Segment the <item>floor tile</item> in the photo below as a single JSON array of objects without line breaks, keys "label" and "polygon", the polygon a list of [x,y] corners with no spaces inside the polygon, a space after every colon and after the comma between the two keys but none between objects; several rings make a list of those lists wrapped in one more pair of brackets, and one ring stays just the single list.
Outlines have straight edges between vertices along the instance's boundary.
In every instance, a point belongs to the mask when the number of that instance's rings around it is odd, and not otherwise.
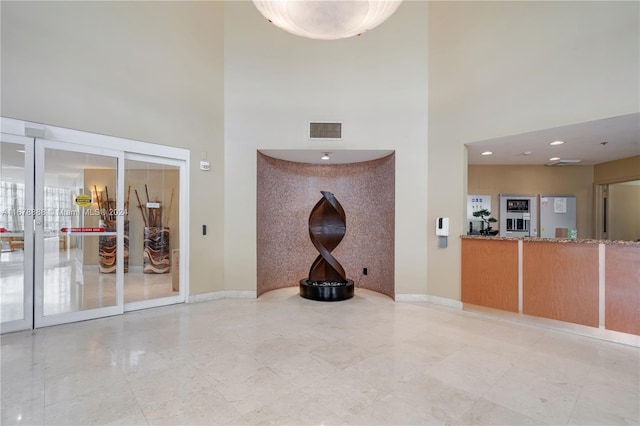
[{"label": "floor tile", "polygon": [[133,394],[126,385],[118,384],[104,387],[91,393],[84,393],[71,399],[45,406],[45,423],[49,425],[78,425],[101,424],[118,424],[136,419],[141,422],[144,418],[142,411]]},{"label": "floor tile", "polygon": [[472,425],[519,425],[523,426],[527,425],[544,425],[544,423],[490,401],[484,399],[480,399],[459,419],[451,424],[463,426]]},{"label": "floor tile", "polygon": [[388,425],[436,425],[640,424],[640,349],[485,315],[424,303],[396,303],[386,296],[359,289],[352,300],[336,303],[322,303],[299,298],[296,287],[272,291],[256,299],[227,299],[137,311],[118,316],[5,335],[0,338],[1,424],[226,425],[293,424]]},{"label": "floor tile", "polygon": [[576,384],[560,379],[553,379],[536,374],[518,367],[514,367],[504,374],[498,382],[494,383],[484,397],[486,399],[516,412],[548,424],[566,424],[568,421],[582,389],[581,384]]}]

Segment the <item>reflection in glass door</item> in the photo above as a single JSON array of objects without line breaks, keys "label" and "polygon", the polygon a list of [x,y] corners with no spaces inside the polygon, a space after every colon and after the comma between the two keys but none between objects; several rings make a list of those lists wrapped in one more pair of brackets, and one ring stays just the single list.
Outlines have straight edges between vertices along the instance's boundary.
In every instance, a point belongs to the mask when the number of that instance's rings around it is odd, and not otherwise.
[{"label": "reflection in glass door", "polygon": [[33,192],[29,189],[33,187],[33,139],[20,136],[2,134],[0,145],[0,315],[1,332],[7,332],[31,328],[33,319],[32,305],[33,213]]},{"label": "reflection in glass door", "polygon": [[180,235],[180,196],[181,166],[184,162],[163,158],[134,154],[126,154],[125,167],[125,190],[128,209],[128,215],[125,225],[125,240],[128,245],[126,267],[128,266],[124,279],[124,294],[125,310],[132,310],[181,302],[185,301],[185,291],[180,285],[179,251]]},{"label": "reflection in glass door", "polygon": [[[0,329],[2,333],[120,314],[125,311],[184,302],[188,288],[188,269],[180,266],[180,261],[188,258],[187,228],[188,181],[187,170],[189,151],[178,148],[140,144],[133,141],[48,126],[39,126],[0,117],[3,129],[13,134],[1,133],[0,148]],[[28,128],[47,135],[50,140],[23,136]]]},{"label": "reflection in glass door", "polygon": [[35,248],[35,327],[83,320],[123,313],[122,286],[124,254],[116,249],[124,236],[123,229],[126,212],[124,208],[121,169],[124,154],[114,151],[48,141],[37,140],[36,149]]}]

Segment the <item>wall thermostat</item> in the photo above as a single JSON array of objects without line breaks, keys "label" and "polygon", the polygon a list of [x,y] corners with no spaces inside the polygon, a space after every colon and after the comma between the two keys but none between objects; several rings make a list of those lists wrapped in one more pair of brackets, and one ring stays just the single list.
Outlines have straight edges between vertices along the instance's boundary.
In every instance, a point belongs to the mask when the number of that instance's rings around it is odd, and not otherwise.
[{"label": "wall thermostat", "polygon": [[200,170],[207,171],[211,170],[210,169],[210,163],[207,161],[200,161]]}]

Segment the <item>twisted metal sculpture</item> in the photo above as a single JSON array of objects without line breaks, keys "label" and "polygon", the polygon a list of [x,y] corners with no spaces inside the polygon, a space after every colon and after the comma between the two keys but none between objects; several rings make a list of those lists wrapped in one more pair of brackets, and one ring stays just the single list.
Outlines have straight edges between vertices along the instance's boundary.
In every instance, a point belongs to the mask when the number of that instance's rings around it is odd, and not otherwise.
[{"label": "twisted metal sculpture", "polygon": [[332,193],[325,191],[321,191],[323,197],[314,207],[311,212],[309,219],[309,235],[312,242],[319,254],[311,266],[309,274],[309,281],[314,282],[347,282],[345,271],[341,265],[331,253],[338,245],[344,237],[346,228],[346,220],[345,213],[341,205]]},{"label": "twisted metal sculpture", "polygon": [[343,239],[346,229],[346,216],[343,208],[332,193],[325,191],[321,191],[323,198],[313,207],[309,219],[309,235],[314,247],[318,250],[319,254],[311,266],[308,279],[300,280],[300,296],[311,299],[331,301],[347,299],[353,297],[353,281],[347,279],[344,269],[331,253]]}]

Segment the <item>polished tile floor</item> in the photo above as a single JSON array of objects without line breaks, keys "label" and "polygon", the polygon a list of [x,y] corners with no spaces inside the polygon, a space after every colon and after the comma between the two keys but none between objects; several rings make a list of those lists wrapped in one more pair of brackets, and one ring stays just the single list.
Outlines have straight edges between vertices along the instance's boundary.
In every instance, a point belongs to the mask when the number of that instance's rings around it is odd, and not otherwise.
[{"label": "polished tile floor", "polygon": [[116,424],[120,425],[177,424],[399,425],[410,424],[486,425],[573,424],[611,425],[640,423],[640,351],[636,348],[519,323],[482,314],[451,309],[424,303],[396,303],[382,295],[359,289],[352,300],[325,304],[301,299],[294,288],[273,291],[255,299],[230,299],[136,311],[120,316],[6,335],[1,338],[1,362],[2,424],[56,424],[67,425]]},{"label": "polished tile floor", "polygon": [[[97,265],[84,265],[77,259],[81,257],[74,248],[60,252],[56,246],[54,251],[49,251],[44,259],[43,294],[43,307],[44,315],[52,315],[116,305],[116,274],[100,274]],[[25,267],[23,250],[0,252],[0,320],[4,322],[23,318],[23,303]],[[128,303],[178,295],[172,288],[172,273],[162,274],[144,274],[141,266],[131,266],[128,273],[124,274],[124,303]]]}]

